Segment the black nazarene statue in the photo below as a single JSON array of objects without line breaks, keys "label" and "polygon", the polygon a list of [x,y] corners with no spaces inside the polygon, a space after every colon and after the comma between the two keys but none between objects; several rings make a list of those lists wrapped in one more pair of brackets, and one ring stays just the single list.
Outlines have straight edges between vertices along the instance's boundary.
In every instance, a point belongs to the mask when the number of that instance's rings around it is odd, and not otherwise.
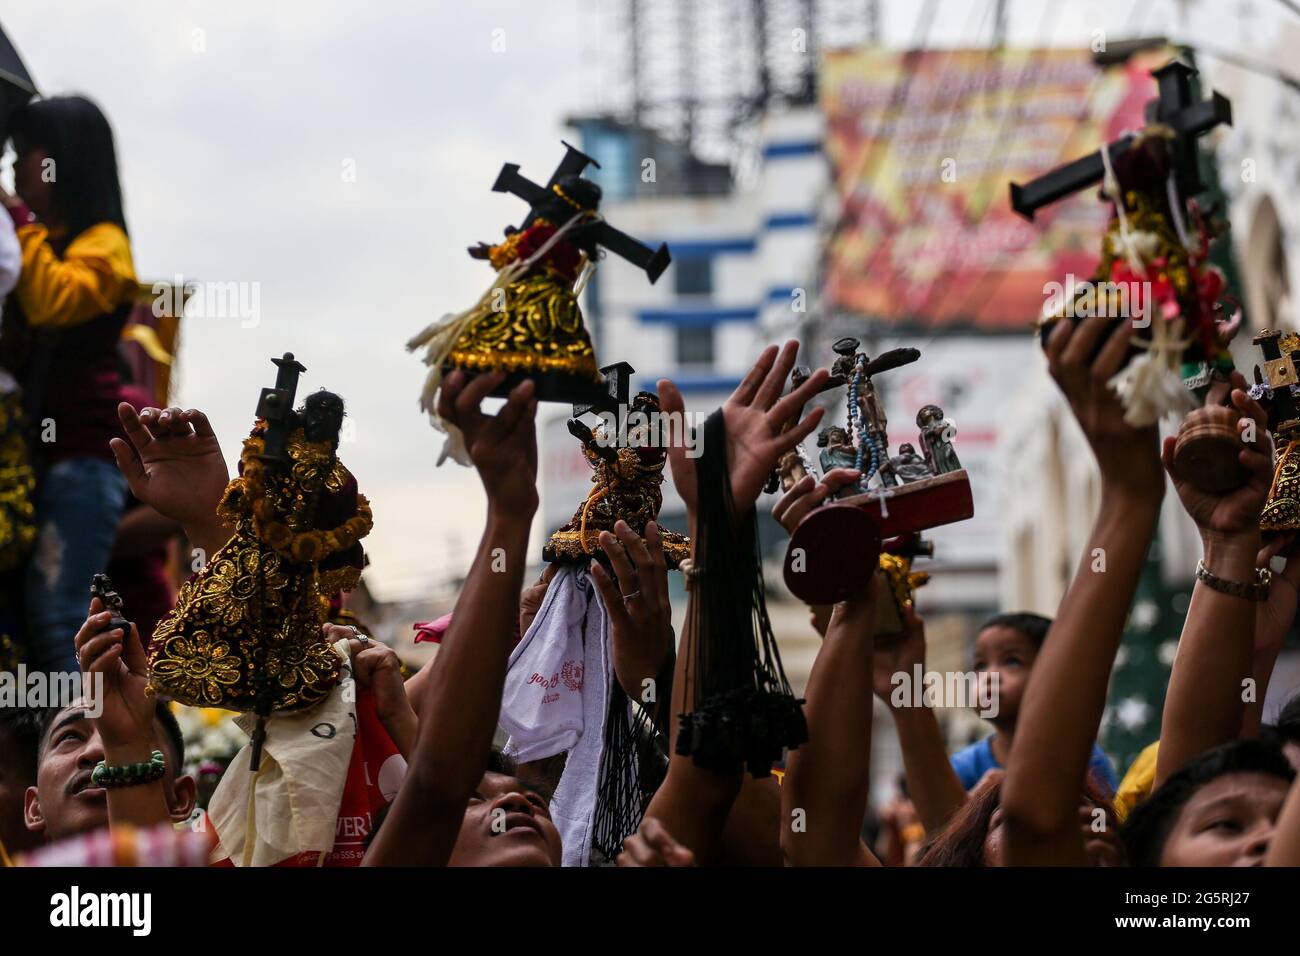
[{"label": "black nazarene statue", "polygon": [[445,315],[408,341],[407,350],[425,349],[424,362],[431,367],[419,402],[435,427],[449,435],[439,462],[449,456],[465,466],[470,464],[459,430],[436,414],[436,401],[444,374],[457,369],[469,374],[507,372],[505,382],[492,394],[502,396],[526,377],[535,380],[539,400],[575,403],[600,402],[608,394],[577,299],[603,247],[645,270],[652,284],[671,261],[666,245],[653,250],[609,225],[599,214],[600,187],[580,175],[587,165],[598,165],[589,157],[565,143],[567,153],[544,188],[524,178],[515,164],[505,164],[492,189],[513,194],[530,203],[530,213],[519,228],[507,227],[505,239],[494,246],[481,242],[468,250],[471,257],[489,261],[499,274],[476,304],[459,314]]},{"label": "black nazarene statue", "polygon": [[[324,390],[309,395],[300,409],[293,408],[298,376],[305,368],[290,353],[274,361],[279,370],[276,387],[263,389],[257,411],[257,421],[240,455],[240,475],[230,482],[217,511],[236,529],[233,536],[179,592],[175,609],[159,623],[149,650],[151,689],[186,704],[252,712],[262,721],[275,712],[309,707],[323,700],[339,679],[342,662],[321,630],[329,615],[331,595],[356,586],[365,560],[360,541],[372,528],[371,511],[353,476],[336,457],[344,400]],[[255,733],[252,768],[256,771],[262,738]]]}]

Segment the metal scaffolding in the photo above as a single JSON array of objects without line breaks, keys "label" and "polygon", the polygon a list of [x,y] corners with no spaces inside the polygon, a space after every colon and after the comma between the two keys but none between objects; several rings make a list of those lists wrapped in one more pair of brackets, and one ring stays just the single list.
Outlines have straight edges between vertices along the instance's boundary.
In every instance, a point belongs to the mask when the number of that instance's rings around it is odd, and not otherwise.
[{"label": "metal scaffolding", "polygon": [[752,132],[758,118],[770,109],[814,102],[818,51],[878,41],[880,34],[880,0],[625,0],[613,5],[590,0],[600,39],[594,52],[606,109],[611,115],[654,131],[682,145],[704,161],[737,163],[754,140]]}]

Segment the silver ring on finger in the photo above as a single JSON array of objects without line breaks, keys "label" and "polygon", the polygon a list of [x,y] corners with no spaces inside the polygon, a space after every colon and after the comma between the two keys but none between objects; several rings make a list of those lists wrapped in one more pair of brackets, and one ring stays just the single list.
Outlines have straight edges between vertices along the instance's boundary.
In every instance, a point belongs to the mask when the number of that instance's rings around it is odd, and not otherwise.
[{"label": "silver ring on finger", "polygon": [[639,589],[632,592],[622,595],[622,597],[625,602],[640,597],[641,593],[640,589]]}]

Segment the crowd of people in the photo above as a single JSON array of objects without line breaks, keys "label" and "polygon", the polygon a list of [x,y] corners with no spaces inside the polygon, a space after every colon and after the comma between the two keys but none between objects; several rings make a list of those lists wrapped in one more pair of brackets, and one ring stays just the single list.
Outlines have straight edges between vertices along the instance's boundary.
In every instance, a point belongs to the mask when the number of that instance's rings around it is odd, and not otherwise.
[{"label": "crowd of people", "polygon": [[[1249,481],[1219,496],[1173,478],[1180,503],[1200,530],[1204,554],[1169,682],[1159,738],[1131,767],[1115,768],[1096,744],[1110,677],[1171,472],[1173,440],[1128,424],[1110,382],[1130,350],[1131,324],[1101,317],[1060,322],[1045,344],[1048,366],[1097,460],[1101,502],[1078,570],[1053,620],[1012,610],[988,620],[974,643],[973,670],[996,680],[1000,703],[989,738],[949,755],[934,708],[892,696],[893,676],[926,664],[923,617],[907,607],[901,640],[876,640],[880,579],[836,607],[811,609],[823,638],[802,699],[803,739],[771,763],[700,761],[682,741],[701,649],[708,618],[688,612],[682,634],[674,634],[663,536],[653,520],[639,533],[622,521],[600,534],[601,557],[582,569],[608,617],[614,679],[645,722],[639,744],[633,825],[613,850],[581,859],[622,866],[1024,866],[1215,866],[1300,864],[1300,706],[1289,704],[1274,725],[1263,723],[1265,689],[1296,612],[1300,559],[1270,576],[1260,573],[1291,553],[1289,536],[1262,537],[1257,522],[1274,473],[1267,418],[1237,375],[1231,397]],[[125,594],[130,623],[87,588],[94,574],[155,554],[159,542],[180,533],[202,554],[218,555],[237,531],[219,507],[233,476],[205,414],[132,399],[116,349],[136,283],[108,121],[88,99],[43,99],[24,108],[12,120],[17,195],[3,197],[15,230],[0,233],[0,277],[9,287],[3,355],[9,388],[30,427],[55,422],[57,438],[32,444],[37,490],[32,500],[33,544],[5,582],[6,628],[31,669],[82,672],[103,681],[98,699],[0,708],[0,848],[5,862],[70,861],[95,835],[178,834],[149,860],[191,859],[182,846],[203,839],[201,861],[264,863],[252,793],[235,826],[197,810],[199,786],[184,770],[186,741],[170,704],[152,690],[148,647],[161,611]],[[335,853],[309,855],[309,862],[374,865],[557,866],[571,858],[571,806],[596,796],[562,782],[564,759],[524,760],[499,742],[503,697],[517,646],[531,631],[557,570],[527,582],[538,497],[537,387],[524,378],[494,414],[481,408],[506,375],[455,372],[441,382],[436,415],[459,430],[488,502],[482,537],[433,661],[411,675],[393,650],[352,624],[325,623],[321,637],[347,661],[350,681],[368,698],[400,772],[383,780],[357,834],[335,829]],[[799,344],[767,347],[720,411],[718,469],[705,470],[681,443],[666,448],[672,481],[686,506],[694,555],[684,570],[691,605],[722,577],[700,542],[710,499],[722,500],[737,527],[751,519],[777,461],[816,429],[824,410],[803,411],[827,379],[822,369],[791,384]],[[864,840],[876,698],[891,711],[904,761],[906,799],[882,812],[882,839]],[[861,473],[839,468],[800,480],[778,499],[772,514],[787,531]],[[342,788],[348,755],[321,769],[319,789]],[[685,412],[679,389],[662,379],[657,398],[665,413]],[[274,729],[266,745],[287,768],[294,758],[274,749],[287,731]],[[354,854],[336,852],[344,836],[359,837]],[[105,852],[123,863],[122,839]]]}]

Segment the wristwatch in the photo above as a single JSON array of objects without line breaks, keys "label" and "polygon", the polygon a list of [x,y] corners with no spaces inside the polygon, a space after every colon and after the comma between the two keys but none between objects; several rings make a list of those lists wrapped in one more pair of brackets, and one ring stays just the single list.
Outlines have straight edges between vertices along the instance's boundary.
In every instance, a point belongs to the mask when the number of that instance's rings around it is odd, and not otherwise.
[{"label": "wristwatch", "polygon": [[1196,571],[1196,579],[1210,588],[1228,595],[1258,602],[1266,601],[1269,595],[1272,573],[1268,568],[1256,568],[1255,573],[1255,582],[1245,583],[1227,580],[1214,574],[1205,567],[1204,560],[1199,560]]}]

